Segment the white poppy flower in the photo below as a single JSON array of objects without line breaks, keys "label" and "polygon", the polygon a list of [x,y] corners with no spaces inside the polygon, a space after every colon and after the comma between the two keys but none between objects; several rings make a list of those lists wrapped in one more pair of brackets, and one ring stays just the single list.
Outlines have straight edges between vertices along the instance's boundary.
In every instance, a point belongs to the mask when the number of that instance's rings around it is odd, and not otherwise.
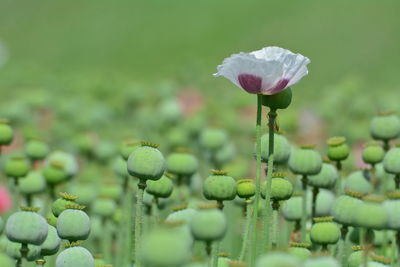
[{"label": "white poppy flower", "polygon": [[223,76],[249,93],[256,94],[272,95],[280,92],[301,80],[302,77],[308,74],[307,64],[311,61],[300,54],[295,54],[288,50],[278,47],[267,47],[260,50],[249,53],[243,53],[235,54],[224,60],[222,64],[217,67],[218,72],[213,76]]}]

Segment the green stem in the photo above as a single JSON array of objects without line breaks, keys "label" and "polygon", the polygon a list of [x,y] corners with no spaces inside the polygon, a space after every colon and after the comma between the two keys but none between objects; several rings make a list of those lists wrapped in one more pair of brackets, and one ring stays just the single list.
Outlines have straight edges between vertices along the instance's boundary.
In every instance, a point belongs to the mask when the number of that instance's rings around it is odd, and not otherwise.
[{"label": "green stem", "polygon": [[[396,266],[400,266],[400,231],[396,231],[396,235],[395,239],[396,238],[397,251],[396,264],[397,262]],[[394,258],[394,255],[393,256]]]},{"label": "green stem", "polygon": [[272,246],[275,250],[278,246],[278,242],[279,230],[278,224],[279,226],[279,218],[278,214],[279,208],[279,202],[275,201],[272,204],[273,216],[273,220],[272,237]]},{"label": "green stem", "polygon": [[312,204],[312,219],[316,217],[316,207],[317,197],[319,193],[319,188],[317,187],[313,187]]},{"label": "green stem", "polygon": [[262,102],[262,95],[258,94],[257,97],[257,107],[256,130],[256,177],[255,181],[256,185],[255,200],[253,206],[252,228],[252,241],[250,245],[250,250],[251,254],[250,259],[250,267],[254,266],[257,254],[257,232],[258,208],[260,196],[261,180],[261,124]]},{"label": "green stem", "polygon": [[239,261],[243,261],[245,257],[245,255],[249,241],[248,235],[249,235],[251,223],[251,204],[250,206],[251,200],[246,200],[246,224],[243,237],[243,242],[239,258]]},{"label": "green stem", "polygon": [[214,241],[212,245],[211,258],[210,257],[211,267],[218,267],[218,257],[219,245],[219,241]]},{"label": "green stem", "polygon": [[360,228],[360,241],[361,245],[363,248],[363,258],[362,263],[363,267],[367,267],[368,265],[368,250],[367,233],[367,229],[363,228]]},{"label": "green stem", "polygon": [[159,215],[158,202],[158,198],[156,197],[155,196],[152,202],[152,205],[151,210],[153,222],[153,226],[157,226],[159,221]]},{"label": "green stem", "polygon": [[395,182],[395,186],[396,190],[400,189],[400,174],[396,174],[394,178]]},{"label": "green stem", "polygon": [[271,189],[274,159],[274,135],[276,119],[277,115],[276,110],[271,109],[268,114],[268,125],[269,133],[268,154],[268,158],[266,178],[265,199],[267,204],[266,207],[266,211],[264,221],[265,229],[266,247],[266,251],[270,251],[272,244],[272,240],[270,236],[271,232],[272,212],[272,207],[267,203],[270,203]]},{"label": "green stem", "polygon": [[135,267],[141,267],[140,257],[139,252],[139,248],[141,244],[141,232],[142,226],[143,206],[143,200],[144,190],[146,187],[146,180],[141,179],[138,184],[136,209],[135,226]]},{"label": "green stem", "polygon": [[342,266],[347,266],[347,256],[348,258],[347,251],[347,242],[348,226],[346,225],[342,225],[341,230],[341,239],[339,245],[338,260],[341,262]]},{"label": "green stem", "polygon": [[308,217],[307,210],[307,189],[308,179],[306,175],[303,175],[302,180],[303,197],[302,198],[302,208],[301,227],[301,242],[306,242],[307,222],[307,215]]}]

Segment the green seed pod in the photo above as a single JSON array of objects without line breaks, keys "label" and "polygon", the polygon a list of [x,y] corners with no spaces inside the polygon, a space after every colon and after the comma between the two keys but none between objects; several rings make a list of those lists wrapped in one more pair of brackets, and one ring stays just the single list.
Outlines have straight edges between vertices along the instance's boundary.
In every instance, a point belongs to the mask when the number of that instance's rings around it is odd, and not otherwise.
[{"label": "green seed pod", "polygon": [[333,217],[317,217],[319,218],[314,218],[315,223],[313,225],[311,229],[310,236],[312,242],[316,244],[322,245],[326,245],[335,244],[337,243],[340,237],[340,230],[338,225],[334,222],[333,221]]},{"label": "green seed pod", "polygon": [[42,245],[40,246],[41,250],[41,256],[48,256],[55,255],[58,251],[60,247],[61,241],[57,233],[57,229],[50,225],[48,227],[48,234],[46,239]]},{"label": "green seed pod", "polygon": [[[316,216],[318,217],[322,217],[331,216],[331,211],[333,204],[335,200],[335,194],[330,191],[325,189],[321,189],[320,188],[318,196],[317,194],[316,207]],[[311,189],[309,192],[308,190],[309,197],[307,198],[308,200],[308,207],[307,205],[308,214],[311,215],[312,199],[312,194]]]},{"label": "green seed pod", "polygon": [[41,216],[35,212],[37,210],[30,208],[26,208],[26,210],[20,211],[13,214],[8,218],[6,225],[6,233],[7,237],[10,241],[15,242],[22,244],[26,244],[41,245],[45,240],[47,236],[48,232],[48,225],[45,219]]},{"label": "green seed pod", "polygon": [[171,153],[166,159],[167,167],[168,172],[169,172],[178,176],[183,177],[190,178],[198,169],[198,161],[195,156],[191,154],[188,150],[180,149],[175,152]]},{"label": "green seed pod", "polygon": [[13,156],[9,158],[8,158],[4,166],[4,171],[5,173],[8,177],[17,178],[25,177],[29,171],[31,167],[29,162],[25,157],[19,156]]},{"label": "green seed pod", "polygon": [[46,162],[46,166],[47,166],[52,162],[58,162],[60,163],[57,165],[62,165],[67,173],[68,178],[72,177],[76,175],[78,171],[78,164],[76,160],[73,155],[67,153],[62,151],[55,151],[48,155]]},{"label": "green seed pod", "polygon": [[0,266],[5,267],[14,267],[15,265],[14,261],[8,256],[2,253],[0,253]]},{"label": "green seed pod", "polygon": [[[274,155],[273,153],[274,159],[273,157],[274,164],[281,165],[286,164],[290,156],[291,151],[291,147],[287,139],[282,135],[278,133],[274,134]],[[269,134],[264,134],[261,138],[261,153],[262,161],[264,162],[268,162],[269,146]]]},{"label": "green seed pod", "polygon": [[50,226],[56,227],[57,221],[57,216],[56,218],[52,212],[50,212],[47,217],[46,219],[49,225],[52,225]]},{"label": "green seed pod", "polygon": [[250,165],[248,160],[240,158],[238,158],[226,164],[225,163],[222,169],[229,170],[231,174],[231,176],[236,180],[244,178],[242,177],[246,177],[249,175]]},{"label": "green seed pod", "polygon": [[106,218],[111,218],[116,210],[117,207],[115,201],[111,199],[103,198],[97,198],[93,203],[92,212],[96,215]]},{"label": "green seed pod", "polygon": [[211,200],[224,201],[229,200],[233,200],[236,195],[236,181],[231,177],[227,175],[227,172],[221,171],[213,171],[213,175],[206,178],[203,185],[203,193],[206,199]]},{"label": "green seed pod", "polygon": [[72,242],[80,240],[86,240],[90,234],[91,224],[90,220],[87,214],[83,211],[78,209],[84,208],[84,206],[75,205],[70,207],[62,212],[59,216],[57,220],[57,233],[60,238],[68,240]]},{"label": "green seed pod", "polygon": [[227,135],[225,131],[218,129],[212,128],[208,128],[203,130],[200,134],[199,139],[200,145],[205,149],[211,151],[215,151],[221,148],[226,144],[227,140]]},{"label": "green seed pod", "polygon": [[128,160],[129,156],[136,148],[140,147],[140,142],[129,140],[123,141],[119,148],[119,152],[122,158],[126,161]]},{"label": "green seed pod", "polygon": [[370,126],[370,133],[371,135],[374,139],[386,141],[397,138],[400,134],[400,121],[398,117],[392,113],[380,113],[380,114],[372,119]]},{"label": "green seed pod", "polygon": [[66,181],[69,177],[68,173],[63,163],[62,162],[53,160],[54,161],[51,161],[43,168],[42,173],[48,184],[53,185],[57,185],[61,183]]},{"label": "green seed pod", "polygon": [[112,199],[116,201],[120,200],[123,195],[123,190],[121,185],[111,180],[107,181],[105,181],[103,185],[101,185],[99,192],[99,194],[101,197],[108,198]]},{"label": "green seed pod", "polygon": [[45,158],[48,155],[49,151],[49,146],[43,141],[39,139],[33,139],[28,142],[25,147],[25,152],[28,158],[32,159],[33,160],[41,160]]},{"label": "green seed pod", "polygon": [[96,159],[101,162],[104,163],[106,163],[117,154],[117,150],[113,142],[105,141],[103,140],[94,146],[93,153]]},{"label": "green seed pod", "polygon": [[337,180],[339,179],[339,175],[337,169],[333,166],[332,165],[327,163],[323,163],[322,166],[321,170],[318,174],[314,175],[309,175],[308,180],[309,185],[320,188],[327,188],[327,189],[331,188],[335,185]]},{"label": "green seed pod", "polygon": [[115,158],[112,164],[112,168],[114,172],[118,177],[125,178],[129,176],[127,169],[127,162],[121,157],[119,156]]},{"label": "green seed pod", "polygon": [[328,145],[328,149],[327,154],[329,159],[333,161],[342,161],[348,158],[350,152],[350,148],[349,147],[346,143],[346,138],[342,137],[333,137],[328,139],[327,143]]},{"label": "green seed pod", "polygon": [[129,174],[142,180],[156,180],[160,179],[164,172],[166,168],[166,164],[162,153],[158,150],[156,145],[151,144],[147,143],[142,143],[142,146],[134,150],[128,158],[127,167]]},{"label": "green seed pod", "polygon": [[19,180],[19,189],[22,194],[27,195],[32,195],[42,193],[46,188],[46,182],[41,172],[37,171],[32,171],[28,173],[26,177]]},{"label": "green seed pod", "polygon": [[165,135],[166,143],[167,143],[170,150],[181,147],[185,147],[189,145],[190,143],[189,135],[187,131],[182,127],[173,127],[167,131]]},{"label": "green seed pod", "polygon": [[217,165],[223,165],[228,162],[229,162],[235,157],[236,153],[236,148],[234,144],[233,143],[229,143],[225,145],[221,148],[222,149],[217,150],[214,157],[215,162],[219,164]]},{"label": "green seed pod", "polygon": [[[292,196],[293,192],[293,185],[288,180],[284,178],[286,174],[282,173],[275,173],[272,175],[271,188],[271,200],[276,201],[280,201],[289,199]],[[261,194],[264,199],[265,197],[266,181],[263,182],[261,189]]]},{"label": "green seed pod", "polygon": [[288,250],[289,254],[296,257],[299,261],[303,262],[307,260],[310,256],[311,255],[311,251],[309,249],[311,245],[307,243],[296,243],[292,242],[290,243],[290,247]]},{"label": "green seed pod", "polygon": [[8,124],[8,120],[4,119],[0,119],[0,146],[5,146],[11,144],[12,141],[14,136],[14,132],[10,125]]},{"label": "green seed pod", "polygon": [[69,194],[64,192],[60,192],[62,193],[59,193],[60,198],[53,202],[52,208],[52,212],[55,217],[58,217],[63,211],[67,209],[67,206],[74,205],[76,205],[76,201],[78,197],[74,195]]},{"label": "green seed pod", "polygon": [[383,161],[383,165],[386,172],[392,174],[400,174],[400,147],[394,147],[396,148],[391,148],[386,154],[384,157]]},{"label": "green seed pod", "polygon": [[242,179],[237,181],[237,195],[241,198],[248,199],[254,196],[256,188],[253,180],[251,179]]},{"label": "green seed pod", "polygon": [[187,262],[190,258],[191,254],[191,247],[187,242],[186,238],[178,238],[181,237],[180,233],[171,227],[167,227],[165,228],[160,228],[153,230],[149,233],[143,237],[143,242],[140,248],[140,255],[143,262],[145,266],[164,267],[177,267],[181,266]]},{"label": "green seed pod", "polygon": [[395,181],[395,175],[387,173],[384,168],[383,165],[383,163],[380,163],[375,166],[375,176],[380,184],[382,185],[382,188],[384,192],[391,192],[395,190],[396,190]]},{"label": "green seed pod", "polygon": [[158,198],[168,198],[172,194],[174,187],[173,183],[170,178],[165,175],[163,175],[159,180],[155,181],[149,180],[147,183],[146,192]]},{"label": "green seed pod", "polygon": [[367,171],[357,171],[352,173],[345,179],[344,186],[344,190],[348,190],[358,192],[364,194],[368,194],[373,192],[373,185],[368,181],[369,179],[367,178],[369,174]]},{"label": "green seed pod", "polygon": [[336,259],[329,257],[320,257],[316,258],[312,258],[308,260],[304,263],[303,267],[339,267],[341,266],[337,261]]},{"label": "green seed pod", "polygon": [[181,221],[187,223],[189,223],[196,212],[196,210],[191,208],[187,208],[187,205],[183,205],[178,207],[173,208],[174,211],[168,215],[165,221],[168,222],[177,222]]},{"label": "green seed pod", "polygon": [[[22,256],[20,251],[21,249],[21,245],[22,244],[9,241],[7,244],[6,249],[5,251],[8,256],[15,259],[16,260],[20,259]],[[26,256],[27,261],[33,261],[39,258],[40,256],[40,247],[38,246],[32,245],[28,245],[28,253]]]},{"label": "green seed pod", "polygon": [[349,256],[347,260],[348,267],[359,267],[362,263],[364,255],[364,251],[362,250],[361,246],[353,246],[352,249],[353,251]]},{"label": "green seed pod", "polygon": [[388,225],[388,215],[387,210],[383,208],[382,204],[382,200],[379,196],[373,195],[369,195],[363,198],[364,202],[358,206],[358,208],[355,212],[355,224],[360,227],[377,230],[385,229]]},{"label": "green seed pod", "polygon": [[89,183],[77,183],[73,184],[68,185],[68,192],[78,197],[75,201],[77,204],[86,206],[90,206],[93,202],[97,196],[98,193],[94,190],[93,189],[93,185]]},{"label": "green seed pod", "polygon": [[57,256],[56,261],[56,267],[72,267],[70,266],[79,267],[94,267],[94,261],[93,257],[90,252],[86,249],[82,247],[77,246],[75,247],[71,247],[64,250]]},{"label": "green seed pod", "polygon": [[301,219],[302,215],[302,196],[293,196],[283,204],[282,211],[282,213],[284,217],[287,221],[297,221]]},{"label": "green seed pod", "polygon": [[400,231],[400,191],[394,191],[396,192],[391,192],[387,194],[387,195],[389,199],[388,199],[383,202],[383,206],[386,210],[388,214],[388,225],[390,229]]},{"label": "green seed pod", "polygon": [[274,251],[267,254],[262,255],[257,259],[255,267],[266,267],[264,266],[273,267],[297,267],[301,265],[300,261],[294,256],[290,255],[290,254],[278,251]]},{"label": "green seed pod", "polygon": [[303,146],[303,147],[295,149],[292,152],[288,162],[289,169],[295,174],[308,175],[315,175],[319,173],[322,167],[322,160],[320,154],[312,149],[312,147],[308,146]]},{"label": "green seed pod", "polygon": [[334,203],[331,211],[335,221],[341,224],[351,226],[355,226],[355,220],[356,212],[362,204],[362,201],[359,199],[364,195],[359,193],[347,190],[345,195],[342,195],[337,198]]},{"label": "green seed pod", "polygon": [[194,214],[190,222],[190,226],[193,237],[197,240],[208,242],[219,240],[223,238],[227,230],[227,222],[225,217],[223,213],[213,205],[208,204],[201,206],[199,210]]},{"label": "green seed pod", "polygon": [[176,99],[167,99],[160,103],[158,114],[159,114],[161,119],[166,123],[171,124],[178,122],[182,118],[183,114],[182,109],[179,103]]},{"label": "green seed pod", "polygon": [[286,109],[290,104],[292,100],[292,89],[289,87],[284,90],[276,94],[270,95],[262,95],[262,105],[268,107],[273,110],[280,109]]},{"label": "green seed pod", "polygon": [[365,163],[370,164],[374,166],[375,164],[380,163],[383,159],[385,155],[385,153],[383,149],[379,144],[375,143],[369,143],[368,145],[367,143],[362,153],[362,158]]}]

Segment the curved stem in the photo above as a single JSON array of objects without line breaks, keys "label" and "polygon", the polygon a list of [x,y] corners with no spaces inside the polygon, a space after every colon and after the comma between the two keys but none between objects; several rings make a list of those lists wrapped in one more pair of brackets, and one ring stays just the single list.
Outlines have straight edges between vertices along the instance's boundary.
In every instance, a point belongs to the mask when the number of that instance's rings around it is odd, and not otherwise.
[{"label": "curved stem", "polygon": [[272,177],[274,160],[274,138],[275,124],[277,115],[276,110],[271,109],[268,114],[268,125],[269,133],[268,154],[268,158],[266,178],[265,199],[267,204],[266,207],[266,211],[264,221],[265,229],[266,247],[266,251],[270,251],[272,244],[272,240],[270,236],[271,232],[272,212],[272,207],[268,204],[272,200],[270,199],[271,191]]},{"label": "curved stem", "polygon": [[255,181],[256,185],[255,200],[253,205],[252,230],[253,235],[252,236],[252,241],[250,245],[251,256],[250,259],[250,266],[254,266],[257,254],[257,232],[258,208],[260,196],[261,181],[261,123],[262,101],[262,95],[258,94],[257,97],[257,107],[256,130],[256,177]]},{"label": "curved stem", "polygon": [[306,175],[303,175],[302,180],[303,197],[302,198],[302,208],[301,227],[301,242],[306,242],[307,216],[308,216],[307,211],[307,189],[308,179]]},{"label": "curved stem", "polygon": [[249,235],[251,219],[251,207],[250,202],[251,204],[251,200],[246,200],[246,224],[243,237],[243,241],[241,250],[240,255],[238,260],[241,261],[245,260],[244,259],[247,248],[249,241],[248,235]]},{"label": "curved stem", "polygon": [[144,190],[146,187],[146,181],[144,180],[140,180],[138,184],[137,196],[136,205],[135,229],[135,266],[137,267],[141,267],[139,251],[139,248],[141,244],[141,230],[142,226],[143,206],[143,200]]}]

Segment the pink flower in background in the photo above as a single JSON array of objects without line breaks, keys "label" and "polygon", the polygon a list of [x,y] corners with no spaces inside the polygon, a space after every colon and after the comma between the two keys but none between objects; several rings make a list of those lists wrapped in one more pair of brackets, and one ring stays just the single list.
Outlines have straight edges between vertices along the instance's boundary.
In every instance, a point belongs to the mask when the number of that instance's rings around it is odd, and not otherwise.
[{"label": "pink flower in background", "polygon": [[12,203],[9,192],[8,192],[7,188],[1,185],[0,186],[0,215],[2,215],[7,212],[11,208],[12,204]]},{"label": "pink flower in background", "polygon": [[242,52],[231,56],[225,59],[222,64],[217,67],[218,71],[214,76],[223,76],[249,93],[254,94],[258,94],[271,95],[276,94],[282,91],[301,80],[301,78],[308,74],[307,64],[311,61],[300,54],[295,54],[288,50],[278,47],[267,47],[260,50],[247,53]]}]

